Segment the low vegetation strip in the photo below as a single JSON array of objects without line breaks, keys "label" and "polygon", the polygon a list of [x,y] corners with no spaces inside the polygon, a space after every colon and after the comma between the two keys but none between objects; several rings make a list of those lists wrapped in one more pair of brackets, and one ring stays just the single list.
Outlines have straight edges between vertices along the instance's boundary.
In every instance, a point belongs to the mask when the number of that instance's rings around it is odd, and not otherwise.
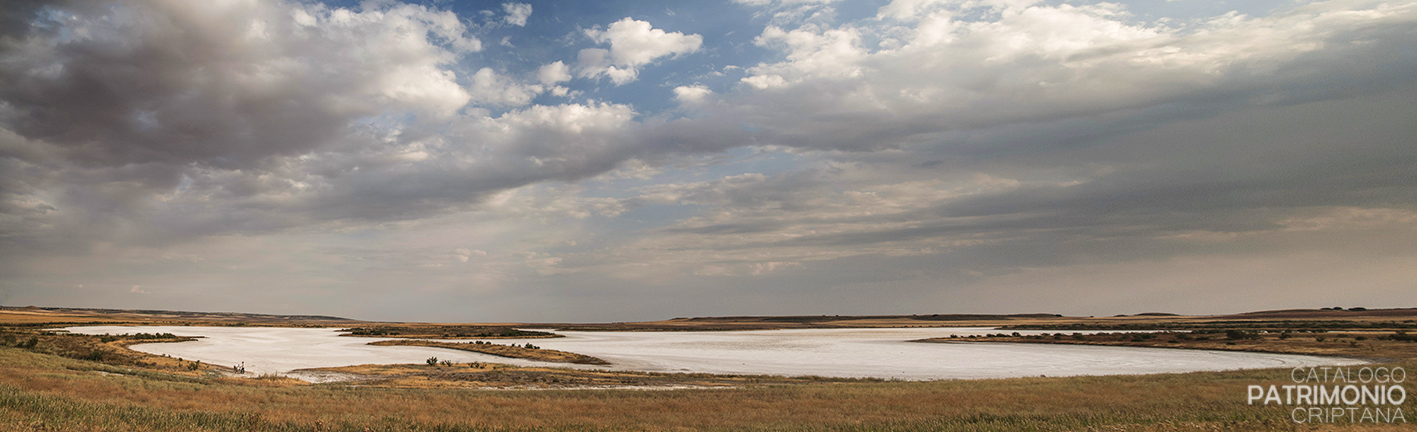
[{"label": "low vegetation strip", "polygon": [[361,387],[428,389],[491,389],[661,389],[714,388],[718,389],[748,386],[883,382],[887,380],[868,378],[836,378],[813,376],[790,377],[769,375],[727,375],[700,373],[670,373],[537,367],[522,367],[502,364],[475,362],[468,363],[436,362],[430,359],[427,365],[408,364],[347,366],[328,368],[303,369],[295,372],[323,372],[345,376]]},{"label": "low vegetation strip", "polygon": [[983,336],[959,336],[925,339],[916,342],[1002,342],[1175,348],[1337,356],[1392,360],[1417,360],[1417,337],[1400,330],[1389,332],[1331,332],[1324,330],[1296,331],[1265,331],[1200,329],[1191,331],[1137,332],[1123,332],[1084,334],[1079,332],[1032,335],[1022,335],[1018,332],[991,334]]},{"label": "low vegetation strip", "polygon": [[98,361],[113,365],[132,366],[187,373],[193,373],[204,367],[200,362],[143,353],[129,349],[130,345],[144,343],[181,342],[198,340],[191,337],[177,336],[169,333],[157,334],[142,333],[113,335],[87,335],[56,331],[37,330],[26,327],[0,326],[0,347],[12,347],[38,353],[48,354],[83,360]]},{"label": "low vegetation strip", "polygon": [[1319,330],[1331,331],[1338,330],[1408,330],[1417,329],[1417,320],[1391,321],[1319,320],[1218,320],[1203,322],[1171,322],[1161,321],[1137,323],[1092,322],[1088,323],[1004,325],[998,328],[1006,330],[1065,330],[1069,331],[1128,330],[1139,331],[1148,330],[1222,330],[1239,329],[1253,331],[1304,331],[1309,332]]},{"label": "low vegetation strip", "polygon": [[555,338],[564,336],[544,331],[524,330],[508,327],[486,326],[448,325],[379,325],[348,328],[342,330],[342,336],[381,337],[393,337],[417,339],[424,338],[458,339],[473,338],[482,339],[505,338]]},{"label": "low vegetation strip", "polygon": [[598,365],[609,365],[610,363],[595,357],[580,354],[548,349],[543,349],[529,343],[520,347],[514,344],[504,345],[476,341],[464,343],[431,341],[427,340],[409,339],[411,340],[391,340],[372,342],[367,345],[388,346],[424,346],[476,352],[503,357],[552,362]]}]

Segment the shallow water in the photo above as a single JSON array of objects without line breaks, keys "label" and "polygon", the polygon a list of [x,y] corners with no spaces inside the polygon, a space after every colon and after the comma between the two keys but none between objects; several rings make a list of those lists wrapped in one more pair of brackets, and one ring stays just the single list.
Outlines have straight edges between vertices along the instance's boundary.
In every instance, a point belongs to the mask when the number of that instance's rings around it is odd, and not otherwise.
[{"label": "shallow water", "polygon": [[611,362],[611,366],[588,366],[518,360],[462,351],[423,347],[365,345],[384,338],[340,337],[335,329],[225,327],[94,326],[67,328],[70,332],[87,334],[162,333],[204,337],[195,342],[139,344],[131,346],[135,350],[225,366],[245,362],[248,374],[281,373],[312,381],[329,379],[293,369],[369,364],[420,363],[430,357],[457,362],[491,362],[530,366],[551,366],[662,372],[696,372],[726,374],[814,375],[836,377],[867,377],[915,380],[997,378],[1028,376],[1116,375],[1260,368],[1362,364],[1355,359],[1276,354],[1175,349],[1002,343],[919,343],[907,341],[926,338],[989,333],[989,328],[823,329],[714,332],[560,332],[565,338],[489,340],[499,344],[531,342],[541,347],[595,356]]}]

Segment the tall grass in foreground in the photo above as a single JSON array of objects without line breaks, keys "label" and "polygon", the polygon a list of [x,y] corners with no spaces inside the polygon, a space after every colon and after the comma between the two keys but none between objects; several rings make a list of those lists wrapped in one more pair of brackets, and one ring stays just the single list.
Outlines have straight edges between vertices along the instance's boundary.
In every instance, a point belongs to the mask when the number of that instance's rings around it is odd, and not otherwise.
[{"label": "tall grass in foreground", "polygon": [[1284,408],[1245,405],[1245,385],[1287,381],[1288,370],[1273,370],[1132,376],[788,385],[716,390],[636,391],[505,391],[382,389],[334,385],[267,387],[258,380],[198,380],[160,375],[129,375],[121,368],[0,347],[0,431],[39,430],[94,431],[396,431],[527,430],[842,430],[1311,430],[1290,423]]},{"label": "tall grass in foreground", "polygon": [[[395,416],[357,420],[317,420],[313,422],[270,421],[255,413],[180,411],[128,404],[85,402],[62,397],[25,392],[10,386],[0,386],[0,430],[129,431],[468,431],[495,430],[634,430],[659,429],[659,425],[649,424],[624,425],[550,424],[537,426],[460,424],[453,422],[411,422]],[[977,414],[954,417],[862,424],[849,423],[823,424],[764,423],[755,425],[716,424],[680,425],[671,429],[700,428],[708,429],[793,430],[1075,430],[1117,424],[1118,416],[1105,414],[1095,415],[1003,415]],[[1284,425],[1273,422],[1246,424],[1231,422],[1164,422],[1150,425],[1147,429],[1236,428],[1271,428]]]}]

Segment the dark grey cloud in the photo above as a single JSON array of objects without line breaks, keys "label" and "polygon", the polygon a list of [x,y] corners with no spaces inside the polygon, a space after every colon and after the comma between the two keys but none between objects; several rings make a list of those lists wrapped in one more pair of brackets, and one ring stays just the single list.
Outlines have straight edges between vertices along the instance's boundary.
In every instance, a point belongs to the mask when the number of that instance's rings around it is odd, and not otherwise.
[{"label": "dark grey cloud", "polygon": [[0,39],[11,39],[23,36],[30,26],[31,22],[36,19],[46,6],[60,2],[52,0],[16,0],[5,3],[0,9]]},{"label": "dark grey cloud", "polygon": [[[189,5],[128,2],[109,4],[82,2],[53,6],[31,19],[22,38],[8,40],[0,75],[7,84],[0,88],[0,96],[12,114],[6,125],[27,138],[77,150],[71,159],[87,165],[114,165],[149,162],[172,164],[194,163],[225,168],[247,168],[269,156],[297,154],[328,145],[342,136],[351,119],[378,113],[381,104],[357,100],[379,98],[367,88],[393,65],[355,64],[370,46],[339,46],[339,28],[307,28],[293,21],[287,9],[259,4],[215,10]],[[355,66],[374,69],[371,77],[347,72]],[[432,66],[447,60],[435,59],[422,66]]]},{"label": "dark grey cloud", "polygon": [[[633,257],[721,278],[722,283],[754,288],[742,295],[783,301],[804,291],[820,292],[825,299],[844,283],[880,288],[880,296],[861,301],[862,307],[901,306],[893,300],[956,291],[976,301],[1005,301],[974,286],[1003,288],[997,281],[1045,271],[1058,277],[1086,278],[1072,268],[1097,268],[1100,273],[1137,268],[1163,273],[1169,270],[1158,262],[1250,262],[1249,266],[1224,270],[1235,281],[1231,288],[1283,295],[1297,269],[1277,256],[1333,256],[1333,262],[1415,256],[1417,147],[1411,146],[1417,91],[1405,86],[1332,100],[1261,105],[1206,118],[1188,118],[1143,130],[1092,139],[1079,145],[1049,146],[1023,153],[991,153],[962,156],[942,152],[935,146],[908,147],[892,153],[833,153],[834,171],[805,170],[775,176],[744,177],[642,190],[641,198],[653,203],[667,201],[708,207],[697,216],[655,231],[666,239],[626,247],[621,253],[639,250],[646,254]],[[1073,298],[1057,292],[1104,296],[1108,289],[1125,294],[1127,286],[1089,288],[1060,280],[1057,288],[1031,280],[1039,298]],[[971,183],[967,172],[1025,180],[991,187],[992,177]],[[1266,295],[1252,295],[1234,310],[1266,307]],[[753,265],[771,261],[795,263],[760,275]],[[597,259],[566,260],[563,265],[592,269],[605,263]],[[1154,284],[1138,269],[1132,280],[1109,275],[1111,282]],[[1138,294],[1137,304],[1164,304],[1156,294]],[[1080,303],[1059,302],[1074,311],[1097,313]],[[1351,286],[1387,286],[1371,276]],[[1269,275],[1272,285],[1254,281],[1257,274]],[[940,163],[922,166],[916,160],[939,158]],[[1167,288],[1173,290],[1209,290],[1208,286]]]},{"label": "dark grey cloud", "polygon": [[[385,150],[378,134],[361,123],[374,122],[380,115],[452,116],[469,98],[446,68],[479,46],[452,14],[404,4],[372,5],[369,10],[352,11],[369,19],[337,18],[327,7],[283,2],[215,3],[116,1],[6,3],[5,19],[16,24],[0,40],[0,155],[13,167],[0,189],[9,203],[42,203],[27,207],[50,209],[39,227],[81,229],[111,241],[130,230],[131,238],[180,238],[290,225],[303,208],[290,195],[318,180],[319,174],[296,171],[289,157],[327,152],[355,159]],[[105,225],[138,224],[141,234],[128,229],[104,229]],[[176,226],[143,227],[155,221],[176,222]]]}]

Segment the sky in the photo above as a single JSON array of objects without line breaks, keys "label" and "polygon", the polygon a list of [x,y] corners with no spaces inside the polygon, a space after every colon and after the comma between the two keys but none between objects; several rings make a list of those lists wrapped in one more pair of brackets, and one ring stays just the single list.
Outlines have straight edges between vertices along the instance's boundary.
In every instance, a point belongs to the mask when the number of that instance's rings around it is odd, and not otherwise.
[{"label": "sky", "polygon": [[1053,313],[1088,316],[1158,312],[1207,314],[1304,307],[1417,307],[1417,49],[1417,1],[1254,1],[814,0],[459,2],[244,0],[18,0],[0,4],[0,304],[330,315],[361,319],[460,322],[568,322],[652,320],[686,316],[983,313]]}]

